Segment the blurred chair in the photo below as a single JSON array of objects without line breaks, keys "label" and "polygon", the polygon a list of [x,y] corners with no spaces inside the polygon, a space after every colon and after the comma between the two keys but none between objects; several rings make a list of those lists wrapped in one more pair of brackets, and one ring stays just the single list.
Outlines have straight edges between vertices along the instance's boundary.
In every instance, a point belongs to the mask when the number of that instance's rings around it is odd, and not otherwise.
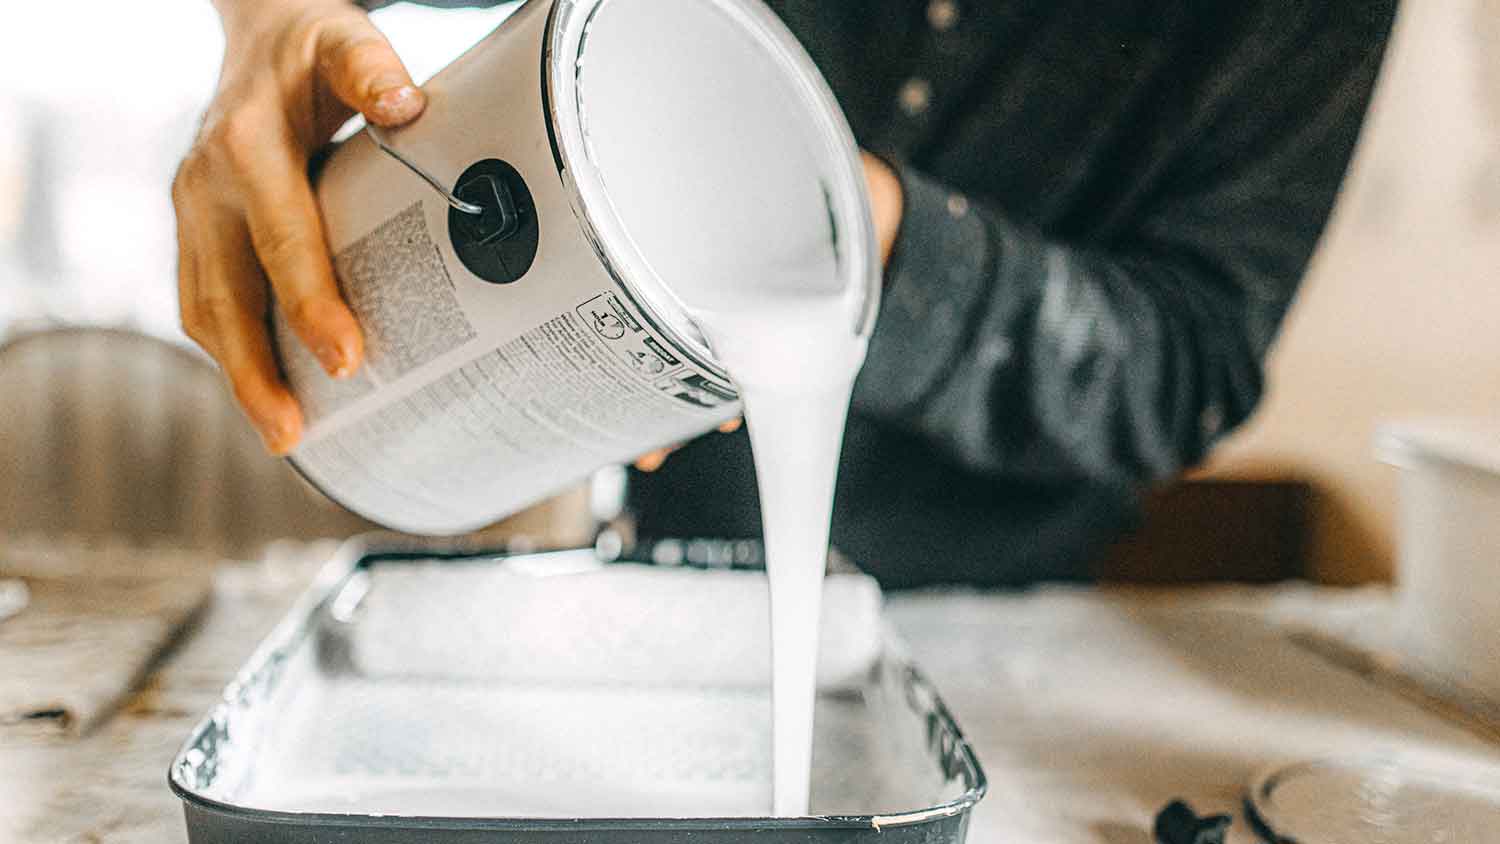
[{"label": "blurred chair", "polygon": [[235,408],[216,368],[202,356],[168,342],[128,331],[99,328],[59,328],[14,336],[0,343],[0,532],[120,539],[145,544],[211,549],[223,554],[249,555],[272,539],[344,536],[368,529],[369,523],[342,510],[306,484],[285,462],[267,458],[259,440]]},{"label": "blurred chair", "polygon": [[[194,351],[138,333],[108,328],[58,328],[13,336],[0,342],[0,533],[110,538],[144,544],[208,549],[240,557],[256,554],[269,540],[348,537],[377,526],[346,511],[307,484],[286,462],[267,457],[256,434],[241,416],[215,365]],[[473,535],[474,540],[531,547],[561,547],[588,543],[592,538],[586,487],[578,487]]]}]

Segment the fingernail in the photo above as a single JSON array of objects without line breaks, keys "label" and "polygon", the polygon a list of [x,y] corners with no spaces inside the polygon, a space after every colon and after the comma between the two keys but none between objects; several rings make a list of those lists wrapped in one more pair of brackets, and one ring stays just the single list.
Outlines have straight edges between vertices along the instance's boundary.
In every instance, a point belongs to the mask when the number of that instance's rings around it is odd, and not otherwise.
[{"label": "fingernail", "polygon": [[285,439],[285,435],[277,432],[267,431],[262,431],[262,437],[265,447],[273,456],[284,456],[291,451],[291,444]]},{"label": "fingernail", "polygon": [[353,351],[345,345],[336,342],[323,345],[318,348],[316,354],[327,373],[335,379],[344,379],[353,374],[355,367]]},{"label": "fingernail", "polygon": [[268,451],[277,456],[283,456],[287,454],[296,446],[296,433],[286,421],[277,419],[267,419],[262,421],[260,428],[263,441]]},{"label": "fingernail", "polygon": [[394,87],[383,87],[377,84],[376,89],[379,93],[375,97],[372,109],[379,118],[391,120],[396,120],[413,116],[420,103],[420,93],[418,89],[408,84],[397,83]]}]

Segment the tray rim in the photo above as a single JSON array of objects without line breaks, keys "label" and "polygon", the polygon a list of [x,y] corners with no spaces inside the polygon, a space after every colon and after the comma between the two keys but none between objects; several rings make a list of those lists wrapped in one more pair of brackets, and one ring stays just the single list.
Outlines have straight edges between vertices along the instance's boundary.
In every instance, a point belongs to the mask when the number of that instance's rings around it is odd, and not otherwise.
[{"label": "tray rim", "polygon": [[504,831],[619,830],[640,829],[669,830],[887,828],[917,825],[968,812],[982,799],[988,788],[987,777],[973,749],[935,687],[917,667],[908,661],[903,666],[911,681],[930,695],[933,710],[951,736],[969,786],[957,797],[929,807],[882,815],[812,815],[795,817],[587,818],[464,817],[283,811],[243,806],[204,796],[180,780],[179,769],[223,713],[237,702],[239,690],[296,646],[308,619],[337,596],[351,577],[375,562],[402,558],[449,559],[514,557],[590,549],[566,548],[513,552],[490,543],[464,539],[419,539],[378,531],[346,539],[335,551],[226,686],[219,700],[199,719],[173,757],[167,772],[168,787],[183,803],[205,811],[268,824],[309,824],[350,827],[398,826],[415,829],[471,829]]}]

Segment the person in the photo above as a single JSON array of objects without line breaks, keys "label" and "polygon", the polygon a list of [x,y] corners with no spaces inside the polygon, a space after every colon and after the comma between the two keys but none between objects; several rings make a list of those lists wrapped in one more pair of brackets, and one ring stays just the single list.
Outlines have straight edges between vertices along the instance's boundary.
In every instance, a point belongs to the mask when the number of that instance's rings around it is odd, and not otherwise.
[{"label": "person", "polygon": [[[1264,388],[1262,362],[1329,215],[1368,105],[1395,13],[1394,0],[1091,3],[1080,0],[874,0],[857,4],[770,0],[824,73],[863,148],[876,225],[886,262],[884,301],[854,393],[839,476],[832,542],[891,587],[942,580],[1005,584],[1087,576],[1090,558],[1137,516],[1142,489],[1196,463],[1254,410]],[[218,0],[228,42],[222,77],[201,132],[173,184],[181,247],[183,328],[223,365],[239,400],[273,452],[286,453],[300,436],[300,414],[278,373],[264,326],[270,288],[295,331],[333,375],[350,374],[362,361],[360,329],[338,293],[306,174],[307,160],[354,111],[386,127],[416,119],[424,98],[363,9],[341,0]],[[701,438],[632,477],[631,500],[643,536],[758,536],[759,518],[748,441],[742,432]]]}]

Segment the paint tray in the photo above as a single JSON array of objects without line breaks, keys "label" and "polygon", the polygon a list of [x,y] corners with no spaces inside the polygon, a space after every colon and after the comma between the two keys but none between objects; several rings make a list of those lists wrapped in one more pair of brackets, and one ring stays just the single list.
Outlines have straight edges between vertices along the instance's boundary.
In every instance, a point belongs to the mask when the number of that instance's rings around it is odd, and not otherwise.
[{"label": "paint tray", "polygon": [[[877,624],[873,645],[857,632],[822,636],[810,818],[770,818],[770,700],[765,657],[745,606],[764,604],[740,572],[676,568],[663,588],[632,585],[663,578],[660,567],[601,562],[591,549],[510,556],[449,544],[355,540],[345,546],[262,645],[190,736],[169,770],[170,785],[183,801],[191,844],[326,842],[694,842],[881,842],[885,844],[961,842],[985,785],[981,768],[948,712],[889,632]],[[824,592],[829,606],[869,606],[852,581]]]}]

